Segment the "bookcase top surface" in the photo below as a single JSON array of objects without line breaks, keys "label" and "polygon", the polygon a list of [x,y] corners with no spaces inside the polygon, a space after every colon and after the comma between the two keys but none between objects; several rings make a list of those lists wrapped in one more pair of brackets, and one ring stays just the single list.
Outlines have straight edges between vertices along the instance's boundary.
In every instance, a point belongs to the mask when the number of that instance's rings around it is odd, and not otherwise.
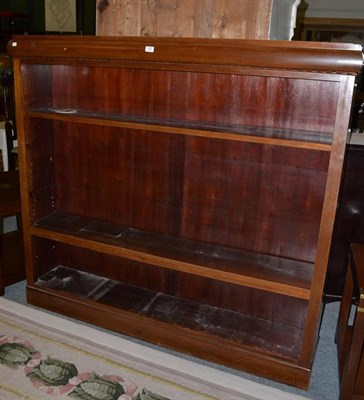
[{"label": "bookcase top surface", "polygon": [[304,71],[355,75],[359,73],[363,64],[363,54],[361,45],[336,43],[257,40],[223,39],[171,38],[151,37],[116,37],[84,36],[28,35],[30,36],[15,36],[8,42],[8,52],[12,57],[24,59],[37,58],[66,64],[78,59],[93,61],[97,60],[124,61],[130,61],[153,64],[165,63],[171,65],[195,64],[200,65],[231,66],[239,67]]}]

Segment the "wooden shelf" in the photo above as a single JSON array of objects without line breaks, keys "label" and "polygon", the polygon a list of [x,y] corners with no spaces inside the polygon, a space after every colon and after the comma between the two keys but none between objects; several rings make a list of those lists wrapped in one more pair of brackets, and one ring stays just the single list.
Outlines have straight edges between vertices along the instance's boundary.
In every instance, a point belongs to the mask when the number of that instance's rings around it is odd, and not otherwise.
[{"label": "wooden shelf", "polygon": [[118,256],[145,263],[209,278],[304,299],[309,299],[313,267],[311,263],[258,254],[201,242],[144,231],[129,227],[122,227],[75,216],[55,213],[36,222],[31,231],[33,235],[52,240],[85,248],[91,248],[96,251]]},{"label": "wooden shelf", "polygon": [[163,132],[167,133],[206,137],[227,140],[243,141],[246,142],[268,144],[298,148],[314,149],[324,151],[331,151],[332,134],[298,130],[276,129],[265,127],[252,127],[248,126],[215,124],[201,121],[180,121],[140,116],[122,115],[111,115],[87,112],[79,110],[69,114],[55,111],[52,109],[40,109],[38,110],[29,111],[29,117],[77,123],[133,129],[154,132]]},{"label": "wooden shelf", "polygon": [[302,340],[303,331],[294,327],[255,318],[251,316],[225,309],[195,302],[189,300],[112,280],[73,269],[63,266],[57,266],[38,279],[36,286],[69,293],[77,297],[87,299],[119,309],[134,314],[134,319],[136,315],[185,329],[203,333],[216,337],[235,342],[245,347],[258,348],[262,351],[297,361],[297,356]]}]

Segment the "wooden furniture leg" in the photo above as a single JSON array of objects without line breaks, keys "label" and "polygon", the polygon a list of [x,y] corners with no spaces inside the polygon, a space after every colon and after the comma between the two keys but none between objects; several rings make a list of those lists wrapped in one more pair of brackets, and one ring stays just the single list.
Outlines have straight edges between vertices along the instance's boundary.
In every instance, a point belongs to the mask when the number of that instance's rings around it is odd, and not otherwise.
[{"label": "wooden furniture leg", "polygon": [[[21,204],[20,199],[19,176],[18,171],[15,170],[7,172],[0,172],[0,218],[1,222],[0,241],[0,295],[3,295],[5,286],[20,280],[24,278],[25,274],[22,240],[21,229]],[[13,215],[17,217],[17,221],[18,231],[6,233],[3,232],[3,222],[4,218]]]},{"label": "wooden furniture leg", "polygon": [[0,235],[1,233],[0,242],[0,296],[4,295],[4,290],[5,284],[4,286],[3,269],[3,218],[1,218],[1,225],[0,230],[1,228]]},{"label": "wooden furniture leg", "polygon": [[[340,396],[339,400],[364,400],[364,359],[363,355],[364,337],[364,244],[352,244],[343,296],[339,314],[336,337],[338,349],[340,384]],[[355,305],[353,310],[353,298],[355,301]],[[353,316],[350,315],[354,312]]]}]

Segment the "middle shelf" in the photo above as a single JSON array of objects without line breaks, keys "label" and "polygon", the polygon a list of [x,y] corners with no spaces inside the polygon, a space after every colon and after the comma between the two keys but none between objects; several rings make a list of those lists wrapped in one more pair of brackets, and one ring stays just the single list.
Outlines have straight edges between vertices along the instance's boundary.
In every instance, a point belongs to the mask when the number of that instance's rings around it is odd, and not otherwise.
[{"label": "middle shelf", "polygon": [[160,267],[225,282],[308,300],[310,296],[310,285],[314,267],[312,263],[245,251],[238,249],[153,232],[101,222],[93,219],[59,213],[54,213],[36,221],[30,232],[35,236],[71,245]]}]

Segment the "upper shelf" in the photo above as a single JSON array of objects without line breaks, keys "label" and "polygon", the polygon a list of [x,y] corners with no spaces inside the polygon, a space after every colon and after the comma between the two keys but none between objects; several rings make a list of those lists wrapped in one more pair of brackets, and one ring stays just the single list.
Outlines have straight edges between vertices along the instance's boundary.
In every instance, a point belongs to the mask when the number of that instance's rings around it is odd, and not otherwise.
[{"label": "upper shelf", "polygon": [[77,123],[91,124],[103,126],[109,126],[139,130],[163,132],[167,133],[208,137],[218,139],[224,139],[257,143],[270,144],[300,148],[314,149],[324,151],[331,151],[332,135],[328,133],[305,131],[305,130],[247,126],[234,124],[221,124],[209,122],[193,121],[182,121],[153,117],[149,117],[134,115],[109,115],[102,113],[96,113],[86,112],[82,110],[70,110],[39,109],[28,112],[29,117],[34,118],[47,119]]},{"label": "upper shelf", "polygon": [[42,59],[50,63],[58,62],[62,59],[67,63],[82,63],[86,60],[103,62],[106,67],[109,62],[134,62],[143,63],[144,67],[158,64],[158,68],[173,69],[183,68],[183,65],[206,66],[224,68],[234,68],[239,67],[246,68],[287,70],[344,74],[359,74],[363,61],[362,49],[360,45],[335,43],[302,42],[224,39],[170,38],[133,37],[57,36],[30,36],[15,36],[8,44],[8,53],[13,57],[29,58],[37,57],[37,63],[41,63]]}]

